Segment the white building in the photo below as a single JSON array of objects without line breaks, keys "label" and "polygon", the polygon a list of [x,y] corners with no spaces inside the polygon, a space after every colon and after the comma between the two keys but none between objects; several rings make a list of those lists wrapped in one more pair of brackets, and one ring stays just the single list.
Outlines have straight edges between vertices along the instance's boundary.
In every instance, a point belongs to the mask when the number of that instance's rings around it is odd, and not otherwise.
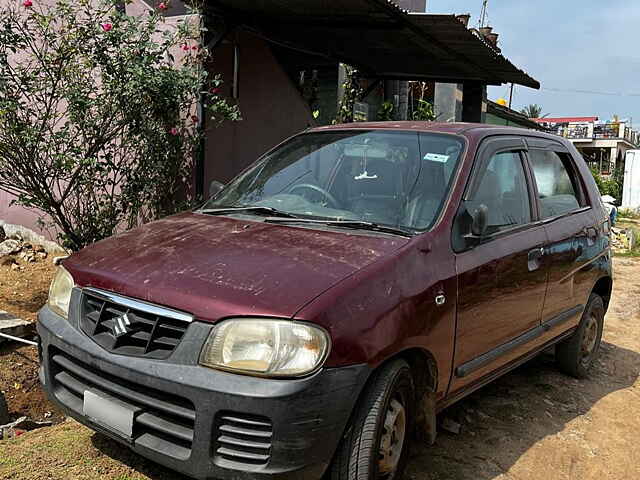
[{"label": "white building", "polygon": [[617,120],[609,122],[599,122],[597,117],[562,117],[560,118],[543,118],[534,120],[543,125],[549,132],[557,134],[571,141],[581,153],[590,166],[597,168],[602,175],[611,175],[616,168],[624,168],[626,151],[638,148],[640,139],[638,132],[632,129],[630,120]]}]

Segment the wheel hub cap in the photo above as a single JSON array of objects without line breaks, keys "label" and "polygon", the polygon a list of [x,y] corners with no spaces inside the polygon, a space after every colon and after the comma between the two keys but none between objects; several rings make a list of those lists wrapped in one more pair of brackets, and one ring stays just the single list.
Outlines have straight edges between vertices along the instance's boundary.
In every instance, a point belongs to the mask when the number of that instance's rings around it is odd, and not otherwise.
[{"label": "wheel hub cap", "polygon": [[391,402],[387,411],[384,423],[384,432],[381,439],[379,455],[379,472],[384,475],[391,476],[397,468],[402,452],[405,438],[406,428],[406,412],[403,406],[398,400],[394,399]]},{"label": "wheel hub cap", "polygon": [[590,358],[594,351],[597,343],[598,325],[596,318],[592,315],[590,315],[585,329],[581,346],[581,354],[583,363],[589,363]]}]

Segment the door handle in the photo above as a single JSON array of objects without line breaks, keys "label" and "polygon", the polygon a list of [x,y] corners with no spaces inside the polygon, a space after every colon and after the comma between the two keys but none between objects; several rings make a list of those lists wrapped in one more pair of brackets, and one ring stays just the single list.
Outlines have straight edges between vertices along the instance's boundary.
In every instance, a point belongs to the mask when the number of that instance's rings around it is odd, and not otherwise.
[{"label": "door handle", "polygon": [[528,267],[529,271],[534,271],[540,268],[541,260],[545,253],[544,247],[539,247],[528,252]]}]

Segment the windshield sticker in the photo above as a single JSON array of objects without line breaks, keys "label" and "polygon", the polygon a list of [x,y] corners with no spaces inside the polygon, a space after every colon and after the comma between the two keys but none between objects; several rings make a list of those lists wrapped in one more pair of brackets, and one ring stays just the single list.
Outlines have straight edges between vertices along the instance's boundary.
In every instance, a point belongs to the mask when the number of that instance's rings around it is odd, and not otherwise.
[{"label": "windshield sticker", "polygon": [[446,163],[450,157],[449,155],[445,155],[432,153],[429,153],[424,156],[424,160],[428,160],[430,161],[442,163]]}]

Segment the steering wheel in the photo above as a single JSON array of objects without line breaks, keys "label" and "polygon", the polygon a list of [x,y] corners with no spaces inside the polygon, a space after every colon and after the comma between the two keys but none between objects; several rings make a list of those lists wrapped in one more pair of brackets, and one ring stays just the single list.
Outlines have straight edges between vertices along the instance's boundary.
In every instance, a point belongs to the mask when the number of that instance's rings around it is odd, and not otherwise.
[{"label": "steering wheel", "polygon": [[303,190],[305,189],[314,191],[320,193],[327,200],[327,204],[330,204],[331,207],[336,209],[340,208],[338,202],[334,196],[323,188],[316,185],[310,184],[304,183],[306,184],[299,184],[295,185],[289,189],[289,193],[292,194],[297,190]]}]

